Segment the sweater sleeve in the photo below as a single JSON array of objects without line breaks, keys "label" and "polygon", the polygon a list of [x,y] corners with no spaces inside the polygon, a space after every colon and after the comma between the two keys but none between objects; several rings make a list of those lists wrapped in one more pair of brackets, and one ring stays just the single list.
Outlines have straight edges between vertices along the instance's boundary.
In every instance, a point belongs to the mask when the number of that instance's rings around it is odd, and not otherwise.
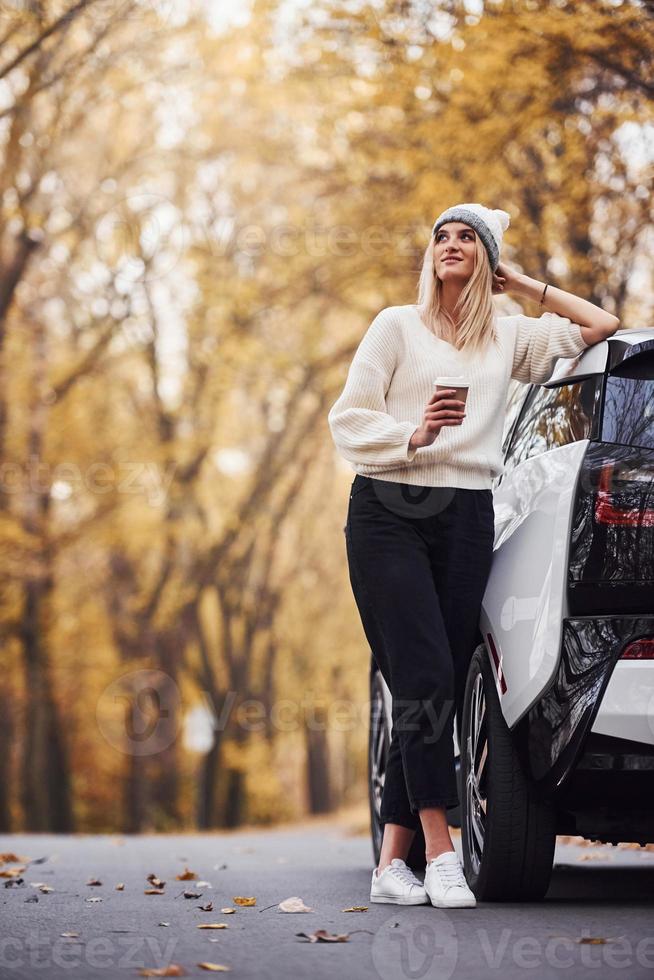
[{"label": "sweater sleeve", "polygon": [[328,413],[328,421],[334,442],[341,456],[350,463],[385,468],[392,464],[402,465],[414,459],[418,448],[409,449],[408,443],[413,433],[419,426],[415,422],[397,420],[387,413],[385,399],[395,367],[399,337],[399,328],[386,308],[378,313],[368,328],[357,349],[351,362],[343,391]]},{"label": "sweater sleeve", "polygon": [[556,359],[560,357],[573,357],[579,354],[588,346],[584,341],[579,324],[573,323],[570,319],[548,311],[538,318],[517,314],[517,326],[511,378],[526,383],[541,383],[547,380],[551,374]]}]

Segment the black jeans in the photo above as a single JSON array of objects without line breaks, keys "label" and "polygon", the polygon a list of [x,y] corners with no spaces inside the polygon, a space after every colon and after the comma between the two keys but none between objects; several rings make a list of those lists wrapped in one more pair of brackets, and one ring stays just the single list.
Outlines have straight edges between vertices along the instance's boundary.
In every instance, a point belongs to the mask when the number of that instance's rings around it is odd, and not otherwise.
[{"label": "black jeans", "polygon": [[479,613],[492,562],[494,535],[494,514],[492,490],[418,486],[356,475],[351,488],[345,533],[350,582],[371,652],[392,694],[392,734],[381,805],[381,820],[416,829],[419,822],[418,809],[430,806],[454,806],[459,802],[455,775],[453,735],[454,711],[460,723],[467,668],[479,639]]}]

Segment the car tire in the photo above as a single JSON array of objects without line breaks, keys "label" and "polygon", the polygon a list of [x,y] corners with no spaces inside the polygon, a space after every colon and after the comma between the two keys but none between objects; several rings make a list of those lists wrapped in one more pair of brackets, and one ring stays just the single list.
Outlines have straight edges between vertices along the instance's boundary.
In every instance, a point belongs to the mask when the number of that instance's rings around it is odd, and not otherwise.
[{"label": "car tire", "polygon": [[474,652],[468,671],[462,716],[461,762],[462,778],[462,848],[466,878],[477,899],[481,901],[541,900],[547,891],[551,876],[556,835],[555,808],[550,801],[537,799],[523,771],[509,730],[501,710],[494,676],[485,647],[482,643]]},{"label": "car tire", "polygon": [[[380,821],[380,808],[386,769],[386,763],[390,746],[391,721],[388,715],[383,692],[383,677],[375,665],[370,671],[370,714],[368,756],[368,776],[372,847],[375,865],[379,862],[383,833],[383,827]],[[417,827],[407,858],[407,864],[414,870],[423,870],[426,864],[424,835],[421,825]]]}]

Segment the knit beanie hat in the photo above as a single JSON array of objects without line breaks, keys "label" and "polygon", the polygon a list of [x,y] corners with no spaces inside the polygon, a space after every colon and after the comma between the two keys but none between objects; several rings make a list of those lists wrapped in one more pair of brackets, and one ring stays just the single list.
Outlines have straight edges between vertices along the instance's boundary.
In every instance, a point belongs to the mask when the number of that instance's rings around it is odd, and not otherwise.
[{"label": "knit beanie hat", "polygon": [[479,236],[488,253],[492,271],[495,271],[499,263],[499,256],[503,233],[510,224],[510,216],[506,211],[498,209],[490,209],[479,203],[462,203],[448,208],[439,215],[432,228],[432,235],[436,233],[440,226],[451,221],[459,221],[467,224],[473,228]]}]

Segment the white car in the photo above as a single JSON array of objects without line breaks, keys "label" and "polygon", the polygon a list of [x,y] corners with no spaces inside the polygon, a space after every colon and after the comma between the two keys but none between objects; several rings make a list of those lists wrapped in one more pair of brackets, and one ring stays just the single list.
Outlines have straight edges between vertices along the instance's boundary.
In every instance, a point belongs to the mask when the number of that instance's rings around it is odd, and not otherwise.
[{"label": "white car", "polygon": [[[456,718],[454,739],[461,806],[448,814],[451,824],[461,824],[464,865],[469,884],[479,900],[541,899],[550,883],[556,834],[571,834],[605,842],[633,841],[643,844],[654,841],[654,480],[654,328],[621,330],[572,359],[557,359],[548,382],[538,385],[511,384],[504,433],[504,471],[494,484],[495,535],[493,564],[482,604],[478,645],[471,659],[461,719]],[[373,850],[378,861],[381,833],[379,808],[390,735],[391,694],[372,660],[369,774]],[[424,867],[424,839],[418,830],[408,861],[414,867]]]}]

